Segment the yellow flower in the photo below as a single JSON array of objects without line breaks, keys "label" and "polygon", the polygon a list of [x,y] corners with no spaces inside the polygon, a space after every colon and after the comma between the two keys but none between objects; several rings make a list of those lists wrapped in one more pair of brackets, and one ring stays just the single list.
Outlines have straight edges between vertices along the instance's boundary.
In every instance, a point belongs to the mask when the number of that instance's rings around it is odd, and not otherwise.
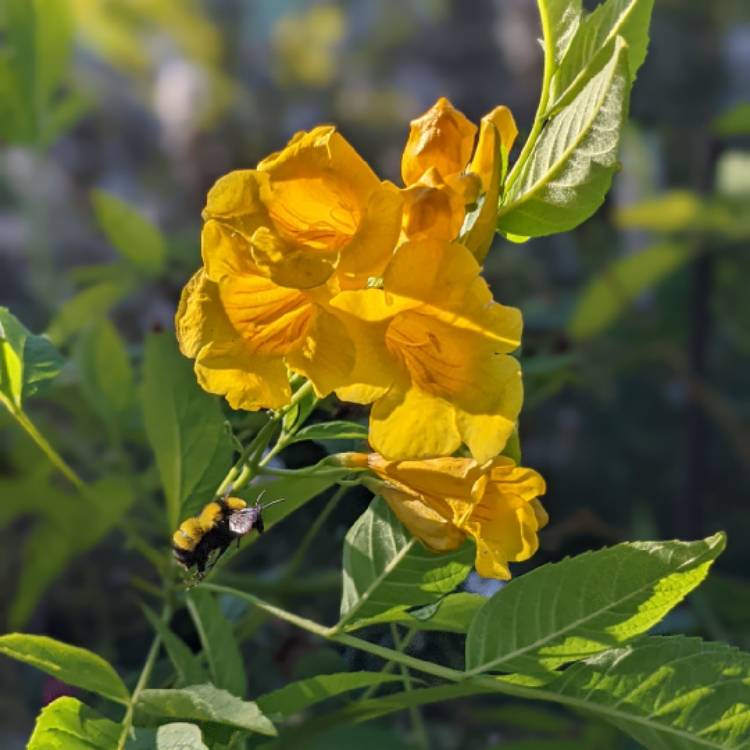
[{"label": "yellow flower", "polygon": [[342,464],[357,468],[368,468],[378,479],[364,481],[376,493],[382,495],[400,521],[431,550],[443,552],[458,548],[468,536],[476,542],[476,569],[481,576],[505,579],[511,578],[508,563],[528,560],[538,549],[537,532],[547,524],[548,518],[538,497],[545,493],[545,481],[535,470],[516,466],[510,458],[499,456],[484,464],[465,458],[445,457],[419,461],[388,461],[376,453],[366,454],[343,454],[338,458]]},{"label": "yellow flower", "polygon": [[339,313],[328,305],[330,297],[342,289],[362,288],[369,277],[381,274],[390,259],[400,230],[402,200],[396,187],[380,181],[356,152],[332,127],[322,127],[295,136],[284,150],[263,160],[256,170],[235,171],[220,179],[208,194],[202,238],[203,266],[185,286],[175,320],[181,352],[194,359],[197,378],[204,390],[225,396],[234,409],[276,408],[290,401],[287,368],[307,376],[320,396],[348,382],[354,363],[355,346]]},{"label": "yellow flower", "polygon": [[[445,98],[441,98],[423,116],[412,121],[410,133],[402,158],[402,178],[406,186],[402,230],[404,239],[433,238],[453,241],[462,233],[461,242],[481,261],[485,257],[493,239],[500,188],[507,169],[508,155],[518,132],[512,114],[507,107],[499,106],[482,119],[476,151],[473,144],[477,128]],[[466,209],[476,203],[481,194],[481,203],[467,218]]]},{"label": "yellow flower", "polygon": [[352,384],[335,390],[342,400],[374,404],[371,411],[369,438],[372,447],[389,459],[428,457],[453,454],[464,441],[476,459],[483,462],[501,452],[513,428],[522,403],[522,386],[518,362],[507,354],[519,346],[522,322],[519,310],[495,303],[473,255],[460,244],[429,240],[405,243],[397,249],[384,275],[381,288],[341,292],[330,301],[332,307],[351,316],[347,323],[356,347],[356,364],[349,378]]}]

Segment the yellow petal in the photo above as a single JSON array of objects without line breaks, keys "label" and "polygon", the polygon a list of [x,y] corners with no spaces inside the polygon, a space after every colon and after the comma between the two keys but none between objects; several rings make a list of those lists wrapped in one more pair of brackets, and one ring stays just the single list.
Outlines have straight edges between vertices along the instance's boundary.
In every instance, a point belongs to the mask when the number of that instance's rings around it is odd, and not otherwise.
[{"label": "yellow petal", "polygon": [[259,227],[252,235],[250,246],[253,259],[259,270],[276,284],[295,289],[310,289],[324,284],[333,272],[338,257],[337,252],[312,252],[305,246],[291,244],[267,227]]},{"label": "yellow petal", "polygon": [[497,484],[503,492],[509,492],[528,501],[545,494],[546,488],[545,479],[537,472],[530,468],[516,466],[510,458],[499,456],[493,461],[490,473],[490,481]]},{"label": "yellow petal", "polygon": [[446,518],[416,495],[400,491],[395,488],[381,487],[380,492],[393,512],[409,531],[430,549],[436,552],[447,552],[459,548],[465,539],[465,534],[458,529]]},{"label": "yellow petal", "polygon": [[221,302],[228,319],[245,342],[248,351],[260,354],[281,356],[301,346],[315,315],[315,307],[303,292],[279,286],[263,276],[246,274],[225,278],[219,288]]},{"label": "yellow petal", "polygon": [[336,273],[340,289],[362,289],[366,284],[369,277],[380,277],[391,258],[399,237],[403,200],[399,190],[390,183],[382,183],[378,188],[372,191],[362,220],[350,244],[343,249]]},{"label": "yellow petal", "polygon": [[401,311],[417,308],[420,304],[419,300],[407,298],[400,295],[390,294],[381,289],[372,288],[355,291],[343,291],[332,298],[330,302],[331,307],[351,315],[363,321],[374,323],[388,320]]},{"label": "yellow petal", "polygon": [[204,225],[201,235],[201,252],[207,276],[214,282],[220,282],[224,277],[257,272],[254,263],[249,242],[241,235],[235,232],[226,225],[214,220],[209,220]]},{"label": "yellow petal", "polygon": [[354,344],[349,337],[346,327],[331,313],[318,309],[314,322],[308,330],[301,347],[295,351],[288,354],[286,358],[287,363],[292,369],[308,378],[312,383],[317,396],[323,397],[341,385],[351,380],[351,372],[354,365],[355,353]]},{"label": "yellow petal", "polygon": [[337,182],[331,184],[331,189],[345,185],[347,191],[358,199],[360,207],[364,207],[370,197],[370,193],[380,185],[380,181],[372,170],[351,145],[331,126],[319,126],[308,132],[299,132],[290,141],[287,147],[261,161],[258,165],[258,170],[268,174],[273,182],[296,180],[300,178],[317,178],[324,181],[333,175]]},{"label": "yellow petal", "polygon": [[502,175],[502,160],[498,132],[494,124],[486,119],[482,119],[479,143],[472,168],[484,170],[480,174],[483,182],[484,194],[480,200],[480,205],[467,218],[468,230],[462,234],[461,241],[472,253],[479,262],[483,261],[493,242],[496,229],[498,205]]},{"label": "yellow petal", "polygon": [[201,350],[195,364],[195,370],[198,381],[203,389],[213,394],[224,395],[233,409],[255,410],[262,409],[277,409],[289,403],[291,394],[285,365],[280,357],[266,357],[250,352],[241,341],[233,345],[210,345]]},{"label": "yellow petal", "polygon": [[[482,188],[485,193],[489,192],[492,179],[497,174],[501,183],[507,168],[508,156],[518,134],[518,130],[511,110],[502,104],[483,117],[480,126],[480,134],[476,150],[471,165],[471,171],[479,176],[482,182]],[[500,160],[498,164],[495,160],[498,150]]]},{"label": "yellow petal", "polygon": [[461,196],[450,187],[444,184],[434,186],[418,183],[403,190],[404,200],[403,220],[402,227],[404,236],[408,239],[416,240],[430,238],[446,241],[455,240],[464,221],[464,202]]},{"label": "yellow petal", "polygon": [[385,332],[386,324],[378,323],[369,323],[358,320],[349,315],[342,315],[340,319],[346,327],[349,339],[354,343],[355,363],[349,378],[349,384],[337,388],[336,393],[340,400],[363,404],[371,403],[382,396],[399,376],[400,371],[398,363],[393,359],[385,346]]},{"label": "yellow petal", "polygon": [[373,448],[387,459],[412,458],[423,458],[450,455],[460,446],[461,438],[455,420],[454,408],[447,401],[426,393],[415,387],[400,385],[394,387],[373,405],[370,417],[369,441]]},{"label": "yellow petal", "polygon": [[469,520],[460,528],[474,538],[477,546],[476,567],[478,573],[487,577],[510,578],[507,562],[519,562],[530,558],[538,549],[538,523],[532,506],[519,498],[488,493],[477,507]]},{"label": "yellow petal", "polygon": [[264,213],[265,209],[261,197],[261,190],[268,182],[268,178],[254,170],[238,170],[229,173],[218,180],[208,192],[206,205],[203,212],[203,217],[206,221],[212,218],[221,219],[230,219],[254,213]]},{"label": "yellow petal", "polygon": [[441,457],[433,459],[390,461],[375,453],[368,455],[368,467],[383,479],[395,481],[407,486],[417,493],[424,496],[463,498],[473,504],[476,484],[483,472],[482,466],[472,459],[457,457]]},{"label": "yellow petal", "polygon": [[457,392],[454,396],[457,425],[462,438],[477,461],[482,462],[489,460],[502,451],[515,426],[523,401],[523,389],[519,363],[513,358],[505,354],[486,359],[476,370],[473,387]]},{"label": "yellow petal", "polygon": [[214,341],[232,342],[238,340],[238,334],[232,327],[223,310],[219,298],[217,285],[209,280],[204,269],[199,269],[183,288],[175,320],[175,326],[178,343],[181,351],[186,357],[195,358],[200,350],[207,344]]},{"label": "yellow petal", "polygon": [[477,127],[472,123],[445,98],[440,98],[433,107],[422,116],[412,121],[409,136],[403,153],[401,166],[403,182],[407,186],[417,183],[428,168],[434,167],[439,171],[444,180],[463,171],[467,165],[471,155]]}]

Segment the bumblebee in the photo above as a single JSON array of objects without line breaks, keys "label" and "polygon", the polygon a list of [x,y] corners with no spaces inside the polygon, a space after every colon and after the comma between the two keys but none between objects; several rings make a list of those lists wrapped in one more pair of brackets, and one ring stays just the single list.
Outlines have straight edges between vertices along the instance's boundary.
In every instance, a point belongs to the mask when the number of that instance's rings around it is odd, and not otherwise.
[{"label": "bumblebee", "polygon": [[269,503],[263,506],[258,501],[251,507],[242,499],[226,495],[221,498],[208,503],[198,516],[189,518],[182,522],[172,538],[173,555],[177,562],[187,570],[195,569],[199,581],[224,553],[233,541],[238,541],[254,529],[260,534],[265,530],[261,511],[275,503]]}]

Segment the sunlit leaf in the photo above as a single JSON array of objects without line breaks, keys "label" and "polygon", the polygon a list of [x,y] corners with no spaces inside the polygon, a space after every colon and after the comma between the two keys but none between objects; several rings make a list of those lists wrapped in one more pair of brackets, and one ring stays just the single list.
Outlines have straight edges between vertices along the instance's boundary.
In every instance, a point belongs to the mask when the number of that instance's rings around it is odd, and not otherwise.
[{"label": "sunlit leaf", "polygon": [[244,701],[228,692],[208,684],[202,684],[179,689],[146,689],[139,694],[136,710],[141,715],[150,715],[174,719],[213,722],[265,735],[276,736],[276,728],[253,701]]},{"label": "sunlit leaf", "polygon": [[604,330],[615,321],[627,306],[643,292],[653,287],[693,257],[692,247],[677,243],[666,242],[651,246],[639,252],[619,258],[588,283],[580,295],[567,325],[568,334],[575,340],[588,339]]},{"label": "sunlit leaf", "polygon": [[37,719],[33,732],[27,746],[27,750],[111,750],[116,747],[122,732],[121,726],[101,715],[73,697],[66,696],[58,698],[43,708]]},{"label": "sunlit leaf", "polygon": [[654,0],[606,0],[584,17],[577,29],[551,83],[553,93],[550,100],[550,109],[554,109],[573,92],[579,89],[590,77],[597,58],[619,35],[627,45],[628,71],[632,82],[635,78],[638,70],[645,59],[649,40],[648,31]]},{"label": "sunlit leaf", "polygon": [[31,334],[15,316],[6,308],[0,306],[0,400],[4,401],[11,410],[20,410],[25,400],[36,393],[57,376],[63,364],[62,358],[55,348],[46,337]]},{"label": "sunlit leaf", "polygon": [[[191,495],[199,488],[208,485],[215,488],[229,469],[233,447],[224,426],[224,420],[219,400],[205,392],[198,386],[190,362],[179,354],[173,335],[152,333],[147,337],[145,346],[142,403],[147,435],[155,455],[165,494],[170,528],[176,528],[179,521],[186,515],[185,507],[195,510],[195,504],[190,502]],[[211,499],[212,493],[208,496],[197,497],[197,505],[201,506]]]},{"label": "sunlit leaf", "polygon": [[166,255],[165,245],[159,230],[130,204],[117,197],[102,190],[95,190],[92,194],[94,209],[98,223],[113,246],[136,267],[149,275],[156,275],[162,270]]},{"label": "sunlit leaf", "polygon": [[165,724],[158,728],[156,735],[156,750],[209,750],[208,746],[204,744],[200,728],[196,725],[182,722],[174,722],[176,723]]},{"label": "sunlit leaf", "polygon": [[[199,589],[194,589],[187,596],[187,605],[200,639],[208,663],[212,681],[218,688],[222,688],[236,696],[244,696],[247,682],[243,659],[231,624],[220,610],[217,599],[209,592]],[[192,718],[188,716],[174,716],[178,718]]]},{"label": "sunlit leaf", "polygon": [[498,592],[480,609],[470,627],[466,643],[466,669],[473,673],[489,671],[533,673],[557,667],[568,662],[582,659],[626,642],[648,631],[704,579],[712,563],[725,547],[724,534],[717,534],[704,540],[690,543],[677,541],[625,543],[538,568],[514,580]]},{"label": "sunlit leaf", "polygon": [[455,552],[439,555],[429,551],[411,535],[392,513],[382,498],[375,498],[347,533],[344,544],[343,563],[344,576],[340,625],[352,629],[362,626],[366,620],[396,607],[401,607],[405,610],[413,606],[429,604],[438,600],[462,582],[471,570],[474,556],[473,546],[467,543]]},{"label": "sunlit leaf", "polygon": [[116,702],[127,703],[129,699],[129,693],[121,679],[110,664],[98,655],[88,650],[67,644],[45,636],[16,633],[0,636],[0,654],[29,664],[51,675],[61,682],[90,691]]},{"label": "sunlit leaf", "polygon": [[555,69],[560,64],[579,26],[582,14],[582,5],[581,0],[539,0],[538,5],[541,17],[545,44],[549,46]]},{"label": "sunlit leaf", "polygon": [[622,125],[626,117],[630,83],[627,58],[627,47],[622,39],[618,38],[606,47],[606,64],[602,65],[573,99],[547,122],[526,161],[510,184],[498,214],[498,229],[503,232],[526,236],[542,236],[572,229],[593,214],[603,201],[617,166],[617,153]]},{"label": "sunlit leaf", "polygon": [[556,681],[545,686],[545,693],[556,693],[564,704],[606,720],[630,735],[645,747],[660,750],[667,748],[675,750],[737,750],[750,747],[750,656],[724,644],[703,642],[698,639],[679,637],[651,637],[642,639],[627,647],[612,650],[572,666]]},{"label": "sunlit leaf", "polygon": [[359,628],[377,624],[394,623],[418,630],[466,633],[477,611],[488,600],[483,596],[466,592],[457,592],[446,596],[434,603],[417,608],[408,610],[401,606],[396,606],[381,613],[368,618],[358,619],[355,624]]}]

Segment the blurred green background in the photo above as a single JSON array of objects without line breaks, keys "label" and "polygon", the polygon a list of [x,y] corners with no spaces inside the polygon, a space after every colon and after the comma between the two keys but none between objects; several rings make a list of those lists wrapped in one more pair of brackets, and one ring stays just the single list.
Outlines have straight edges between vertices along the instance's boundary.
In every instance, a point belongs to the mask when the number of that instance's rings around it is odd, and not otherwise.
[{"label": "blurred green background", "polygon": [[[199,263],[200,210],[212,181],[232,169],[250,167],[300,129],[333,121],[382,176],[399,183],[399,161],[409,122],[445,94],[474,121],[500,102],[513,108],[523,138],[533,118],[543,62],[533,0],[401,0],[321,2],[258,0],[79,0],[27,3],[46,14],[29,42],[22,1],[0,0],[0,300],[34,332],[46,331],[70,361],[54,387],[30,405],[30,414],[61,453],[89,480],[111,473],[133,476],[134,499],[93,547],[76,533],[84,525],[38,451],[3,412],[0,416],[0,627],[43,633],[101,652],[127,674],[140,668],[151,635],[138,603],[149,600],[153,574],[136,541],[145,529],[162,555],[167,543],[155,470],[144,438],[137,396],[143,339],[149,330],[170,328],[180,288]],[[485,266],[497,300],[523,309],[525,324],[523,361],[527,396],[520,426],[524,461],[547,477],[550,526],[541,534],[541,551],[525,568],[625,539],[696,538],[722,528],[729,533],[729,546],[705,586],[667,619],[662,630],[702,634],[750,648],[750,294],[750,8],[745,0],[656,0],[648,59],[639,74],[621,150],[622,169],[598,215],[571,233],[512,246],[498,238]],[[367,493],[353,491],[334,513],[311,555],[306,581],[280,587],[274,575],[324,503],[315,500],[232,564],[235,581],[328,622],[338,603],[342,535],[366,505]],[[554,747],[629,748],[628,741],[603,726],[529,707],[474,700],[425,709],[437,747]],[[239,610],[231,612],[246,643],[251,696],[297,676],[378,665],[322,647],[306,635]],[[39,708],[65,688],[29,669],[4,660],[0,664],[0,747],[23,748]],[[128,201],[161,230],[147,246],[118,252],[97,214],[98,189]],[[406,716],[316,739],[320,747],[409,747]],[[452,636],[415,639],[414,653],[448,662],[459,658],[460,644]],[[287,466],[305,465],[324,455],[321,446],[301,443],[283,456]],[[327,413],[357,419],[357,410],[326,402]],[[195,635],[179,618],[172,626],[189,641]],[[253,417],[239,415],[234,426],[250,429]],[[493,583],[472,580],[475,590],[492,590]]]}]

